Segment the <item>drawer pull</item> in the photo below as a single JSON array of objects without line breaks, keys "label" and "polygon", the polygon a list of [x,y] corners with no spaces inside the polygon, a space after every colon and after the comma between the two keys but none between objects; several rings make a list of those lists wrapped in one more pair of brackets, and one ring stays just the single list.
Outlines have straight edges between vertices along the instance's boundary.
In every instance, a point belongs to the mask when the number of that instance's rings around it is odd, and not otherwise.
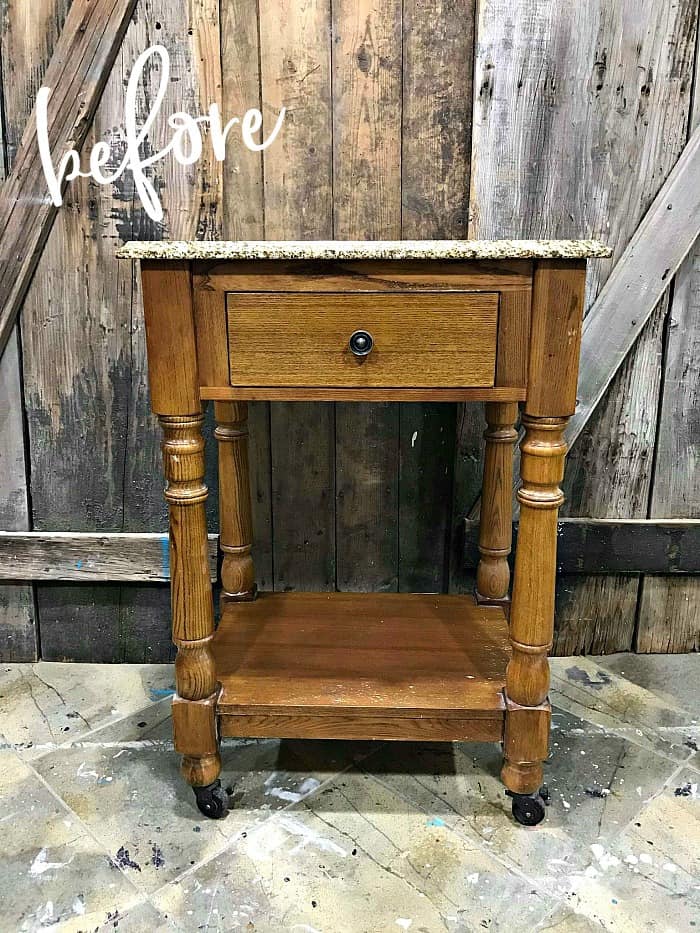
[{"label": "drawer pull", "polygon": [[373,338],[369,332],[362,330],[356,330],[351,336],[349,340],[349,348],[354,355],[359,358],[367,356],[373,348]]}]

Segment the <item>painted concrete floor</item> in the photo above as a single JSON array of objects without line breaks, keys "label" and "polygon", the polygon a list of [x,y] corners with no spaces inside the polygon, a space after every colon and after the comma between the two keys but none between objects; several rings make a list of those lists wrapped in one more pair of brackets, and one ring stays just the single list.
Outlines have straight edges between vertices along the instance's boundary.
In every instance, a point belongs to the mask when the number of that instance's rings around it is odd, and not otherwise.
[{"label": "painted concrete floor", "polygon": [[619,656],[553,661],[554,733],[547,777],[552,799],[545,824],[528,830],[513,823],[498,775],[501,753],[491,744],[437,745],[284,741],[226,742],[223,751],[225,779],[235,786],[235,807],[222,822],[202,819],[180,778],[170,736],[169,708],[173,674],[170,666],[11,665],[0,668],[1,791],[0,930],[235,931],[322,931],[326,933],[380,933],[398,931],[682,931],[700,928],[700,753],[700,656]]}]

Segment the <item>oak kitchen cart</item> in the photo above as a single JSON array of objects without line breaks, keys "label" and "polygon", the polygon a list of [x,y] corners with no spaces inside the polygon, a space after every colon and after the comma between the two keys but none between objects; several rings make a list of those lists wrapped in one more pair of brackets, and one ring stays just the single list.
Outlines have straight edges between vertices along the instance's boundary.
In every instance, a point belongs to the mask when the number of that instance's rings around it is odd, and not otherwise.
[{"label": "oak kitchen cart", "polygon": [[[542,763],[547,756],[550,720],[548,654],[552,642],[557,519],[565,455],[564,428],[574,411],[587,258],[610,256],[608,248],[594,241],[460,241],[338,242],[172,242],[127,244],[118,255],[141,261],[152,407],[161,424],[169,509],[173,639],[178,648],[173,713],[175,744],[202,813],[222,817],[229,803],[220,783],[219,736],[503,742],[503,778],[517,821],[533,826],[543,818]],[[247,442],[247,400],[485,402],[486,443],[476,592],[473,596],[377,593],[257,593],[254,580]],[[222,606],[216,631],[208,557],[202,401],[214,400],[219,462]],[[511,602],[508,598],[513,449],[519,405],[522,409],[520,526]]]}]

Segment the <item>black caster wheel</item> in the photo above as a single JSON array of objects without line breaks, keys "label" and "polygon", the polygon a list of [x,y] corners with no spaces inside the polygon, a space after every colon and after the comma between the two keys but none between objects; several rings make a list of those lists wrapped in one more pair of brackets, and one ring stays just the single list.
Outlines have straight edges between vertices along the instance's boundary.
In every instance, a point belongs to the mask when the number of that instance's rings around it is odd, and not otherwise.
[{"label": "black caster wheel", "polygon": [[210,785],[193,788],[198,808],[202,814],[212,819],[222,819],[226,814],[229,808],[229,794],[222,788],[220,780],[217,780]]},{"label": "black caster wheel", "polygon": [[512,798],[512,813],[515,820],[522,825],[529,826],[536,826],[544,819],[546,806],[549,800],[549,794],[545,784],[538,793],[528,794],[518,794],[507,791],[508,795]]}]

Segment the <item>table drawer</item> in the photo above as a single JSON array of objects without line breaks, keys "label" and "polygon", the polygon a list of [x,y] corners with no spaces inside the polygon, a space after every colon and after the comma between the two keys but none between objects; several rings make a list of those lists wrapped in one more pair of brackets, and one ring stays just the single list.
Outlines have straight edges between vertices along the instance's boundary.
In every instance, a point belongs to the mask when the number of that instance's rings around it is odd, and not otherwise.
[{"label": "table drawer", "polygon": [[[231,385],[238,386],[404,387],[493,387],[495,374],[499,296],[497,292],[448,293],[394,293],[388,294],[348,293],[228,293],[227,298],[228,336]],[[350,338],[359,334],[352,346]]]}]

